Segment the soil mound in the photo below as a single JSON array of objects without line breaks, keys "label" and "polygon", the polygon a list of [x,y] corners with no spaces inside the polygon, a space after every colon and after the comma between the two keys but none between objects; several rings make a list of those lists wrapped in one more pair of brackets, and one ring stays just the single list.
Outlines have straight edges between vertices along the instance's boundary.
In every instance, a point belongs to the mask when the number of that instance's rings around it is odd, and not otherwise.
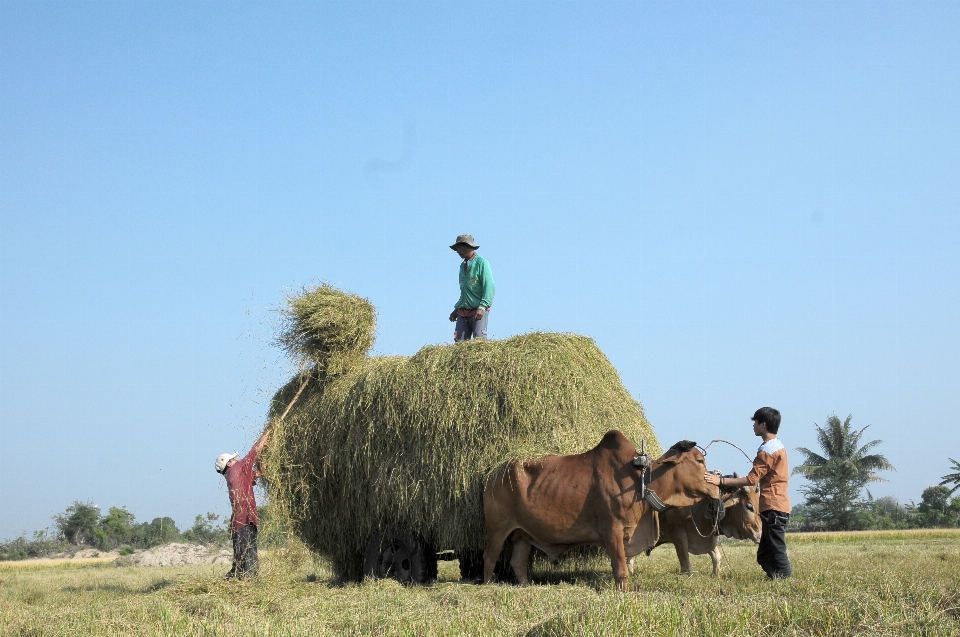
[{"label": "soil mound", "polygon": [[158,566],[162,567],[207,564],[232,564],[232,555],[230,549],[210,548],[201,545],[181,543],[171,543],[127,556],[119,557],[114,563],[118,566]]}]

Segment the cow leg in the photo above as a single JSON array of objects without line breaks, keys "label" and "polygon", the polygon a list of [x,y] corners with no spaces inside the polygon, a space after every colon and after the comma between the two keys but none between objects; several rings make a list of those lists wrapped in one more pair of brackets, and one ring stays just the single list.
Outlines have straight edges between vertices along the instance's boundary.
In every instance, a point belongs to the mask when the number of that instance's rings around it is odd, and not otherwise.
[{"label": "cow leg", "polygon": [[513,549],[510,564],[517,578],[519,585],[524,587],[529,585],[528,571],[530,556],[532,549],[531,543],[525,539],[520,539],[514,538]]},{"label": "cow leg", "polygon": [[483,583],[488,585],[493,579],[494,569],[502,551],[504,543],[512,531],[493,530],[488,528],[487,535],[487,541],[483,556],[484,562],[484,572]]},{"label": "cow leg", "polygon": [[629,572],[625,550],[622,529],[618,530],[615,529],[609,538],[606,544],[606,549],[611,560],[613,574],[619,590],[626,591],[627,587]]},{"label": "cow leg", "polygon": [[712,547],[709,553],[713,566],[713,576],[719,577],[720,573],[721,559],[720,547],[716,545]]},{"label": "cow leg", "polygon": [[692,574],[692,568],[689,555],[689,549],[686,535],[683,533],[679,533],[674,542],[675,550],[681,566],[681,574]]}]

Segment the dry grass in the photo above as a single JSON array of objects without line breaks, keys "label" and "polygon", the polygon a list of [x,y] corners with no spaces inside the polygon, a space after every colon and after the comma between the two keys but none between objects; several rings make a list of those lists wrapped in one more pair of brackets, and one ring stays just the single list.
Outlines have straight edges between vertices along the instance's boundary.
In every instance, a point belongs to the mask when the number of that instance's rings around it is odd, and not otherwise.
[{"label": "dry grass", "polygon": [[906,539],[915,540],[927,538],[932,539],[954,539],[960,542],[960,529],[947,529],[920,529],[857,531],[791,533],[788,538],[793,544],[842,542],[870,540],[893,540]]},{"label": "dry grass", "polygon": [[567,564],[563,572],[534,573],[536,584],[526,589],[499,585],[480,586],[458,583],[456,563],[442,561],[439,582],[429,587],[401,587],[392,580],[337,586],[328,567],[308,561],[292,567],[275,555],[266,557],[264,577],[253,583],[222,582],[222,568],[190,567],[172,569],[66,565],[42,568],[14,567],[0,570],[0,635],[658,635],[750,636],[919,635],[960,635],[960,544],[955,533],[917,532],[895,537],[872,534],[853,534],[825,543],[787,541],[796,576],[790,580],[768,583],[755,563],[755,546],[738,542],[724,543],[728,574],[718,580],[709,576],[710,562],[706,556],[694,557],[694,576],[678,576],[678,562],[669,547],[662,547],[641,561],[628,593],[617,593],[606,561]]},{"label": "dry grass", "polygon": [[71,565],[80,566],[103,565],[112,564],[119,555],[115,554],[111,556],[101,557],[77,558],[42,558],[0,562],[0,572],[7,570],[18,570],[21,568],[42,568],[52,566],[66,566]]},{"label": "dry grass", "polygon": [[[282,413],[308,377],[312,379],[283,422],[276,424],[265,464],[274,518],[288,520],[288,526],[312,549],[330,560],[341,579],[359,579],[362,552],[370,535],[382,526],[395,525],[417,532],[438,549],[479,551],[483,549],[482,490],[487,476],[512,458],[583,452],[595,446],[608,430],[617,428],[638,445],[642,438],[655,458],[661,449],[639,403],[626,392],[615,369],[590,338],[568,334],[534,333],[499,341],[478,341],[425,347],[412,357],[364,357],[372,339],[373,310],[367,301],[323,285],[291,299],[286,330],[279,340],[301,361],[315,361],[276,394],[270,415]],[[330,352],[337,356],[336,374],[331,373]],[[360,337],[361,328],[371,330],[369,339]]]}]

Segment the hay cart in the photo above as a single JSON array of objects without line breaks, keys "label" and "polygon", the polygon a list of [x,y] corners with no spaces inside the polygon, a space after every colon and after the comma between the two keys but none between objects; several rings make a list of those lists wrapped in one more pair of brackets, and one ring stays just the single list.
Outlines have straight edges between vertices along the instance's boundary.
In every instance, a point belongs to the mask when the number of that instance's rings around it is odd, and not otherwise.
[{"label": "hay cart", "polygon": [[619,429],[631,440],[646,439],[652,453],[661,453],[640,404],[629,395],[612,365],[591,339],[573,334],[533,333],[498,341],[477,341],[424,347],[412,357],[367,357],[373,339],[375,312],[369,301],[324,285],[289,298],[287,322],[279,341],[301,361],[303,372],[292,378],[273,398],[272,416],[288,412],[287,418],[277,419],[265,463],[271,506],[308,547],[328,559],[340,580],[358,580],[365,576],[393,577],[403,582],[426,582],[436,577],[438,559],[459,559],[463,579],[476,580],[482,573],[482,553],[485,541],[481,491],[488,476],[513,458],[578,453],[593,447],[609,429]]}]

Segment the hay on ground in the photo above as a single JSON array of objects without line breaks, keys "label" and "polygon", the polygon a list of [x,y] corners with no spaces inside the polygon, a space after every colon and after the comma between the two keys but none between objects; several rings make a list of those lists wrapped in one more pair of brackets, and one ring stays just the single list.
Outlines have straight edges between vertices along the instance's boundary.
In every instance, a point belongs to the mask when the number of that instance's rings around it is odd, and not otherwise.
[{"label": "hay on ground", "polygon": [[574,334],[531,333],[499,341],[475,340],[457,344],[426,346],[412,357],[365,357],[373,339],[374,311],[369,302],[324,285],[290,299],[289,320],[280,340],[302,361],[314,361],[276,393],[270,413],[275,417],[283,412],[306,378],[311,380],[284,420],[276,423],[265,463],[271,504],[307,546],[331,560],[339,578],[358,579],[363,550],[371,533],[391,524],[414,531],[439,550],[474,551],[484,549],[485,533],[482,510],[482,491],[486,477],[512,459],[583,452],[595,446],[607,430],[619,429],[638,446],[642,438],[654,458],[662,452],[640,404],[629,395],[612,365],[591,339]]}]

